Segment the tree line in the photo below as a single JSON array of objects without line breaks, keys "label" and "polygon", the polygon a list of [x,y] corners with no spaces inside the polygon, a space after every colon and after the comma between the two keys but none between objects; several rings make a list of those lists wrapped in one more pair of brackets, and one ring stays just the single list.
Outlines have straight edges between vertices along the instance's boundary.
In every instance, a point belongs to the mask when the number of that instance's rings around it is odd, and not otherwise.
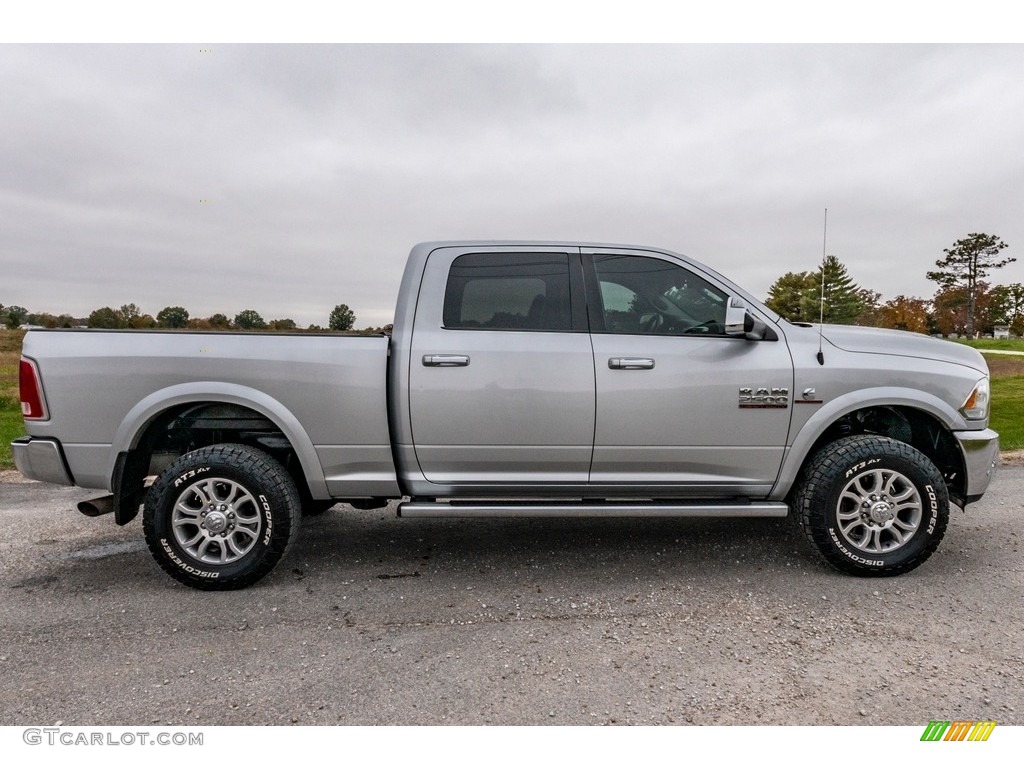
[{"label": "tree line", "polygon": [[[92,311],[87,318],[75,317],[68,314],[34,313],[19,305],[5,306],[0,303],[0,323],[13,330],[24,325],[47,328],[62,328],[85,327],[101,329],[157,329],[230,330],[266,330],[277,331],[300,330],[292,318],[283,318],[266,321],[259,312],[253,309],[243,309],[232,318],[220,312],[206,317],[192,317],[186,308],[179,306],[169,306],[162,309],[155,316],[145,313],[133,302],[116,308],[105,306]],[[354,328],[356,316],[347,304],[337,304],[327,318],[326,330],[349,331]],[[366,328],[364,332],[382,332],[388,330],[386,326],[382,328]],[[317,331],[326,329],[318,325],[310,325],[305,330]]]},{"label": "tree line", "polygon": [[996,325],[1006,325],[1010,334],[1024,337],[1024,285],[1017,283],[1005,285],[993,284],[986,280],[992,271],[1013,262],[1015,258],[999,255],[1008,245],[997,236],[981,233],[971,233],[943,251],[945,256],[935,262],[937,269],[926,272],[926,277],[937,284],[936,293],[929,299],[900,295],[883,303],[880,293],[856,284],[836,255],[828,255],[816,271],[788,272],[777,279],[769,289],[766,303],[773,311],[794,322],[819,322],[876,326],[945,336],[956,335],[962,336],[991,335]]},{"label": "tree line", "polygon": [[[938,286],[931,300],[901,295],[881,303],[881,293],[855,283],[844,264],[834,255],[827,255],[816,271],[786,272],[771,285],[765,304],[789,321],[866,325],[947,336],[992,334],[996,325],[1005,325],[1014,336],[1024,336],[1024,284],[994,285],[986,280],[990,272],[1017,260],[999,255],[1008,245],[997,236],[973,232],[943,251],[945,256],[935,262],[937,269],[926,272],[926,277]],[[23,307],[0,305],[0,322],[11,329],[26,325],[53,328],[82,326],[110,329],[142,329],[161,328],[207,330],[299,330],[292,318],[265,320],[255,309],[244,309],[231,318],[221,312],[205,317],[194,317],[182,306],[167,306],[152,317],[133,303],[116,308],[100,307],[86,318],[30,312]],[[347,304],[337,304],[328,315],[326,330],[352,331],[357,317]],[[362,329],[369,333],[388,332],[391,326]],[[310,325],[306,330],[325,330],[318,325]]]}]

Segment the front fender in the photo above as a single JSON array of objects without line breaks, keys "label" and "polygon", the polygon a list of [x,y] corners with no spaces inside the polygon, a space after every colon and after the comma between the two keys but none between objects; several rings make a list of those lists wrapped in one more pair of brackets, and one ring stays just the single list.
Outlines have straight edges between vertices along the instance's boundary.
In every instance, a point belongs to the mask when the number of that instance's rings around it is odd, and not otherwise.
[{"label": "front fender", "polygon": [[844,416],[862,409],[878,406],[897,406],[915,409],[931,416],[951,432],[968,429],[968,424],[960,413],[943,400],[927,392],[901,387],[879,387],[848,392],[826,403],[819,405],[794,400],[792,408],[818,408],[792,436],[784,457],[779,476],[769,498],[773,500],[782,500],[788,495],[813,447],[831,426]]}]

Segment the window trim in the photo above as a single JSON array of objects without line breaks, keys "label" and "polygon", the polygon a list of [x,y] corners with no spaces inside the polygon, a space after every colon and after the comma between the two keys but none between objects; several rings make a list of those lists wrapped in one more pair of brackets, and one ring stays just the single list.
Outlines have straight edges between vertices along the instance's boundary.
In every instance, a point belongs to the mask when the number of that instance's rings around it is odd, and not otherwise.
[{"label": "window trim", "polygon": [[[536,333],[589,333],[587,301],[584,288],[585,280],[581,254],[576,251],[553,250],[549,251],[468,251],[458,254],[449,264],[443,285],[441,323],[441,330],[456,332]],[[526,329],[475,327],[453,327],[445,324],[443,309],[447,301],[448,285],[452,269],[457,261],[464,256],[539,256],[566,257],[569,277],[568,294],[570,305],[570,327],[566,329]]]},{"label": "window trim", "polygon": [[596,267],[596,258],[611,256],[647,259],[666,263],[692,274],[725,294],[727,298],[731,295],[723,286],[719,285],[688,265],[666,257],[662,254],[656,253],[590,252],[582,254],[583,271],[586,290],[588,317],[592,334],[655,338],[700,339],[706,340],[717,339],[735,340],[744,338],[719,334],[694,334],[678,333],[666,334],[619,331],[608,330],[605,320],[605,309],[600,286],[600,280]]}]

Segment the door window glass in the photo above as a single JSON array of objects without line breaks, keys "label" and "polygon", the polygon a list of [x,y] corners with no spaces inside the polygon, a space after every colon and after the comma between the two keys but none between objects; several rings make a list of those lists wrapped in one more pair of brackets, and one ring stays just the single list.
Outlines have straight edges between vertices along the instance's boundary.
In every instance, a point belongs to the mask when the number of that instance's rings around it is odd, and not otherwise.
[{"label": "door window glass", "polygon": [[488,253],[463,255],[455,259],[450,269],[446,289],[443,314],[444,328],[451,329],[526,330],[571,331],[571,305],[568,255],[562,254],[542,254]]},{"label": "door window glass", "polygon": [[694,273],[676,264],[658,259],[636,256],[607,255],[594,257],[594,263],[599,283],[605,331],[612,333],[680,335],[724,335],[724,323],[727,297],[725,293]]}]

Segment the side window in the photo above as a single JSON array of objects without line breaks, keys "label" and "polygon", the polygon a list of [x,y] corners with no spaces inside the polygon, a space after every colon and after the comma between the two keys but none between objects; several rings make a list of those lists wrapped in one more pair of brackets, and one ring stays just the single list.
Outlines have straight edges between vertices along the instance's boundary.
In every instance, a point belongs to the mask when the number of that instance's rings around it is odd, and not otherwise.
[{"label": "side window", "polygon": [[487,253],[463,255],[455,259],[449,271],[443,309],[444,328],[451,329],[524,330],[570,331],[571,327],[569,260],[566,254],[544,254]]},{"label": "side window", "polygon": [[637,256],[606,255],[593,258],[599,284],[605,331],[611,333],[677,335],[725,335],[724,328],[726,294],[699,276],[679,265],[659,259]]}]

